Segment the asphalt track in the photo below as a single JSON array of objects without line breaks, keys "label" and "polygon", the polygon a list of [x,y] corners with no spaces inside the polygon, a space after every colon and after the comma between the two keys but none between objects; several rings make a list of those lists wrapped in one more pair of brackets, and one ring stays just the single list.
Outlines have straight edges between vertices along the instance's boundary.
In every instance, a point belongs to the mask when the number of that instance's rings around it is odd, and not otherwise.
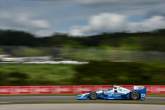
[{"label": "asphalt track", "polygon": [[165,105],[165,97],[147,97],[145,101],[140,101],[124,100],[91,100],[93,101],[87,100],[75,100],[75,96],[0,96],[0,104],[28,104],[37,103],[35,104],[40,103],[105,103],[118,104],[122,104],[120,103],[125,104],[158,104]]},{"label": "asphalt track", "polygon": [[155,105],[133,104],[93,104],[89,103],[91,104],[16,104],[12,105],[14,104],[8,105],[0,105],[0,110],[165,110],[165,105]]}]

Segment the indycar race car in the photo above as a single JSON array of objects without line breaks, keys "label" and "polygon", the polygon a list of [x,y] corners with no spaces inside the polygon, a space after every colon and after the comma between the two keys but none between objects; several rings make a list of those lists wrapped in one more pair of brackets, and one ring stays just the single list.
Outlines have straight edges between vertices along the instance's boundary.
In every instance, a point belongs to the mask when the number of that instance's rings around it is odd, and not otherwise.
[{"label": "indycar race car", "polygon": [[79,100],[94,100],[98,99],[109,100],[144,100],[146,96],[146,88],[143,86],[134,86],[132,90],[130,90],[126,88],[119,86],[114,86],[110,89],[106,90],[102,90],[94,91],[78,95],[77,95],[76,99]]}]

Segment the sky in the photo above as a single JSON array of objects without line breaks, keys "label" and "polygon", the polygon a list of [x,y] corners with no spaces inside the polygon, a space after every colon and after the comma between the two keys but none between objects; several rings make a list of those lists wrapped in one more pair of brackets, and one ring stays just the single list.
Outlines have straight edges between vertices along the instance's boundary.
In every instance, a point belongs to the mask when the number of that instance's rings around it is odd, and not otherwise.
[{"label": "sky", "polygon": [[165,0],[0,0],[0,29],[6,29],[21,30],[29,32],[41,37],[42,36],[48,36],[53,34],[57,32],[62,33],[67,33],[74,36],[82,36],[98,34],[105,32],[111,33],[116,32],[146,32],[165,28]]}]

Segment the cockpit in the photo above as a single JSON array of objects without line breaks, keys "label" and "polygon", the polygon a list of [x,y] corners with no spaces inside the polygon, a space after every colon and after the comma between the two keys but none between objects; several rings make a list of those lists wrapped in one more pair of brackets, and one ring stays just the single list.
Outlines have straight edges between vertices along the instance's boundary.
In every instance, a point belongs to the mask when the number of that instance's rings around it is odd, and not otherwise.
[{"label": "cockpit", "polygon": [[112,91],[115,93],[124,93],[122,94],[128,93],[131,91],[127,89],[119,86],[113,86]]}]

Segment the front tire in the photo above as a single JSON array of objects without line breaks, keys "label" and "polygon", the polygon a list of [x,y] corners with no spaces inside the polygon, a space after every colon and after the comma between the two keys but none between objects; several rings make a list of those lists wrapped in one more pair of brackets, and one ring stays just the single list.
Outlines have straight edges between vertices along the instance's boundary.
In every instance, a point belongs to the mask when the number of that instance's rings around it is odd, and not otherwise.
[{"label": "front tire", "polygon": [[94,100],[98,99],[97,98],[97,96],[96,92],[91,92],[89,95],[89,99]]},{"label": "front tire", "polygon": [[130,98],[133,100],[139,100],[140,98],[140,94],[138,92],[134,91],[132,91],[130,95]]}]

